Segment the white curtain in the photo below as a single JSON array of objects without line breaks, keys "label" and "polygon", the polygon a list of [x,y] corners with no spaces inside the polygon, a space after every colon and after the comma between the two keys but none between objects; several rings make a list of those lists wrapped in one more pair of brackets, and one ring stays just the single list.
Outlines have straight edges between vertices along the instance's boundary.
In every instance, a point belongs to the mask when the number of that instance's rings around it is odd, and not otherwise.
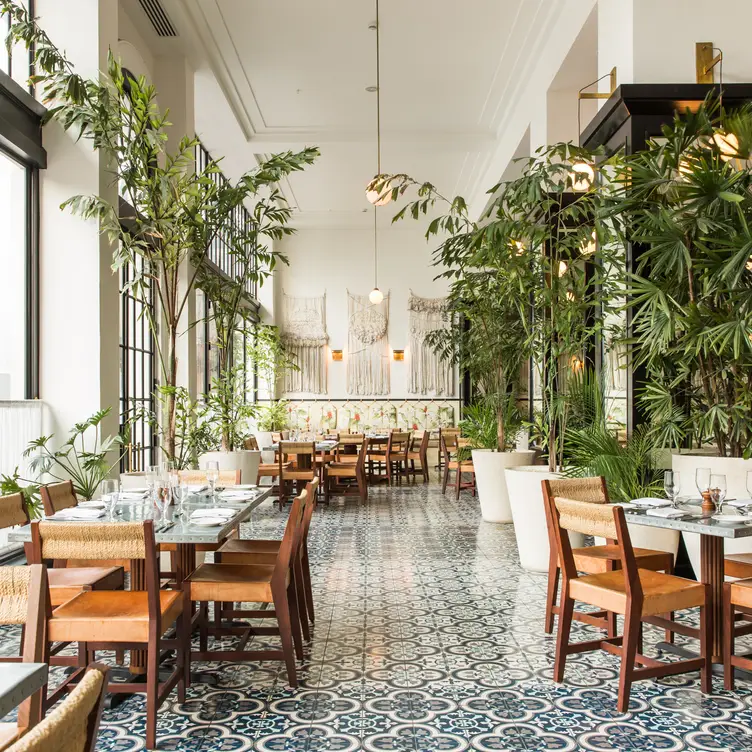
[{"label": "white curtain", "polygon": [[22,476],[28,477],[27,469],[30,458],[24,458],[23,453],[29,442],[40,437],[43,433],[43,403],[38,400],[28,400],[8,401],[2,400],[0,404],[0,474],[12,475],[17,465]]},{"label": "white curtain", "polygon": [[433,349],[426,344],[425,339],[428,333],[435,330],[449,330],[451,323],[446,315],[447,298],[424,298],[414,295],[411,290],[408,306],[409,314],[409,368],[408,393],[431,396],[445,396],[454,394],[454,369],[451,363],[441,359]]},{"label": "white curtain", "polygon": [[379,395],[388,394],[390,390],[389,350],[387,337],[389,318],[389,294],[385,295],[383,301],[377,305],[372,304],[367,296],[355,295],[348,291],[348,317],[347,392],[351,395]]},{"label": "white curtain", "polygon": [[325,314],[326,306],[326,296],[302,298],[289,296],[283,292],[283,336],[286,347],[298,368],[296,370],[286,369],[284,391],[317,394],[327,394],[326,374],[326,346],[328,339]]}]

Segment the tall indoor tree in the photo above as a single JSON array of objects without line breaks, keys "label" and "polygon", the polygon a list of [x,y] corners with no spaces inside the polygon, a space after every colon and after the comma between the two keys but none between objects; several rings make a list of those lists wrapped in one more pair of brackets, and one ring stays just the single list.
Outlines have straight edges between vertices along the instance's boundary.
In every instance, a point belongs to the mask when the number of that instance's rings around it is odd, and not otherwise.
[{"label": "tall indoor tree", "polygon": [[[135,79],[126,76],[118,60],[110,52],[106,71],[97,79],[83,79],[27,11],[10,0],[0,0],[0,16],[10,19],[8,43],[22,42],[33,52],[36,87],[41,88],[43,101],[49,106],[48,117],[92,142],[93,147],[105,155],[114,183],[130,208],[124,217],[120,202],[111,203],[101,196],[73,196],[62,206],[85,218],[95,218],[113,246],[113,271],[132,263],[136,272],[128,285],[132,294],[146,300],[153,295],[156,309],[143,306],[155,337],[161,380],[165,393],[163,422],[164,452],[169,459],[176,456],[176,429],[177,345],[189,299],[207,259],[206,251],[220,234],[230,253],[241,255],[248,246],[247,230],[232,223],[233,211],[244,205],[251,205],[269,193],[282,178],[311,164],[319,154],[316,148],[274,155],[233,183],[218,178],[220,168],[212,161],[197,173],[194,158],[198,140],[187,135],[181,139],[174,154],[167,149],[169,121],[156,104],[156,89],[142,77]],[[255,272],[262,280],[281,256],[268,246],[256,246]]]}]

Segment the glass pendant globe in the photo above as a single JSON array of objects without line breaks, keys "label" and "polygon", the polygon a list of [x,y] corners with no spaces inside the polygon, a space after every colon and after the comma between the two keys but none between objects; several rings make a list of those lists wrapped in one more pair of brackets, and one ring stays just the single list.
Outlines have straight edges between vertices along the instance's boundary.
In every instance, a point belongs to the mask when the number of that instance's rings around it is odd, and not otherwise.
[{"label": "glass pendant globe", "polygon": [[375,206],[383,206],[392,201],[392,195],[390,189],[384,188],[384,192],[382,193],[369,187],[366,191],[366,197],[369,202],[370,203]]},{"label": "glass pendant globe", "polygon": [[381,292],[379,288],[374,288],[369,295],[369,299],[372,304],[377,305],[383,301],[384,297],[383,293]]}]

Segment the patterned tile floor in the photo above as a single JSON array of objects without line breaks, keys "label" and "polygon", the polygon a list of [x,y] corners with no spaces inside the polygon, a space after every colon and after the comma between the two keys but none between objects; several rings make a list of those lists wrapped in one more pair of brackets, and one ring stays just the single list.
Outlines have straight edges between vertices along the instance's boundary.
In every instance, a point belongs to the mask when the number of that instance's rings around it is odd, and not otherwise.
[{"label": "patterned tile floor", "polygon": [[[465,750],[529,752],[587,750],[602,752],[704,750],[718,752],[752,752],[752,685],[740,681],[734,694],[724,692],[717,677],[714,696],[702,697],[695,674],[636,684],[629,714],[619,714],[615,708],[619,660],[597,652],[569,659],[565,684],[557,685],[550,680],[554,641],[542,631],[545,578],[520,569],[512,527],[486,524],[480,520],[477,501],[464,493],[458,503],[433,485],[373,490],[367,505],[338,501],[317,511],[311,533],[317,622],[297,691],[287,686],[283,669],[275,664],[203,664],[217,678],[217,686],[194,685],[184,706],[168,701],[160,712],[158,732],[160,750],[291,752],[461,752]],[[144,701],[137,695],[104,715],[98,751],[121,752],[143,749]],[[268,504],[256,512],[249,533],[253,538],[280,535],[285,517]],[[18,633],[6,628],[0,648],[6,648]],[[585,640],[592,629],[578,625],[573,637]],[[646,641],[659,639],[658,631],[647,628]]]}]

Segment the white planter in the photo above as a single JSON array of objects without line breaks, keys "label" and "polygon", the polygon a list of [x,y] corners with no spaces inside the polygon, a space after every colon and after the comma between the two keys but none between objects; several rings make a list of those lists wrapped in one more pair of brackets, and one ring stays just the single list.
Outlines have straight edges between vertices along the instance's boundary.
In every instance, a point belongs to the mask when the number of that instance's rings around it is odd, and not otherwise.
[{"label": "white planter", "polygon": [[[746,488],[746,472],[752,469],[752,460],[712,456],[699,456],[695,454],[674,454],[672,458],[672,469],[679,472],[681,476],[681,494],[700,497],[695,484],[695,473],[698,468],[710,468],[711,472],[725,474],[727,489],[727,498],[748,498],[749,494]],[[700,546],[698,533],[682,533],[689,557],[696,576],[699,580],[700,574]],[[725,539],[725,553],[752,553],[752,538],[742,538],[740,539]]]},{"label": "white planter", "polygon": [[266,431],[256,431],[254,435],[257,441],[259,449],[261,450],[261,458],[264,463],[274,463],[275,455],[274,451],[263,451],[268,447],[272,446],[273,444],[272,432]]},{"label": "white planter", "polygon": [[486,522],[507,523],[512,522],[512,517],[504,472],[506,467],[515,467],[533,464],[535,453],[529,450],[516,452],[498,452],[477,449],[472,451],[472,456],[482,516]]},{"label": "white planter", "polygon": [[[562,478],[560,473],[551,473],[546,466],[528,466],[506,469],[505,474],[509,499],[521,565],[527,571],[544,573],[548,571],[550,549],[541,482],[545,480]],[[573,547],[584,546],[584,536],[578,533],[569,533]]]},{"label": "white planter", "polygon": [[251,450],[240,450],[231,452],[209,452],[204,454],[199,457],[199,469],[205,469],[207,461],[218,461],[220,471],[225,470],[233,471],[237,470],[241,470],[241,483],[246,484],[255,484],[256,482],[260,460],[261,451]]}]

